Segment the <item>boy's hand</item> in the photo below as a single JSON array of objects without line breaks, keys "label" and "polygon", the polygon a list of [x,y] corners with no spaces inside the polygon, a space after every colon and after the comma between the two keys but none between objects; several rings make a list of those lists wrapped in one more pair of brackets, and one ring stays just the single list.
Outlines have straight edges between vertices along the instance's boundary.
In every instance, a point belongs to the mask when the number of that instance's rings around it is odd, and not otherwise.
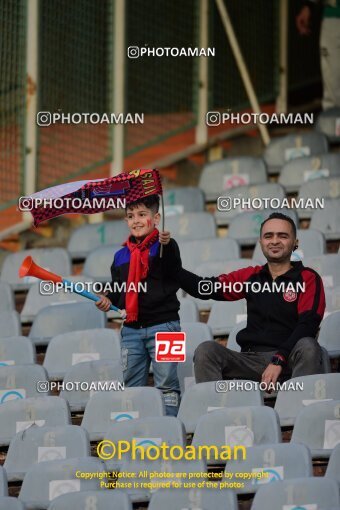
[{"label": "boy's hand", "polygon": [[111,302],[107,297],[103,295],[99,295],[100,299],[100,300],[95,303],[96,307],[100,309],[101,311],[105,312],[109,311],[110,307],[112,303]]},{"label": "boy's hand", "polygon": [[127,316],[126,310],[125,309],[121,309],[120,311],[121,317],[124,321],[125,320]]},{"label": "boy's hand", "polygon": [[163,232],[159,232],[159,240],[162,245],[166,245],[169,244],[170,240],[170,232],[168,231],[161,231]]}]

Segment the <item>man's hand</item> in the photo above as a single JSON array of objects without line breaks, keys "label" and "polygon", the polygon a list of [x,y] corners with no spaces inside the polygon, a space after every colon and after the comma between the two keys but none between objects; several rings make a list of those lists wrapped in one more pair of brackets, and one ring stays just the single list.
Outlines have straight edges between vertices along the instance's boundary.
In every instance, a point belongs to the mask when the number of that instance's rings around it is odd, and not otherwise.
[{"label": "man's hand", "polygon": [[100,299],[100,300],[95,303],[96,307],[100,309],[101,311],[105,312],[109,311],[110,307],[112,303],[111,302],[107,297],[103,295],[99,295]]},{"label": "man's hand", "polygon": [[[269,364],[266,368],[264,372],[262,374],[262,378],[261,382],[263,382],[267,384],[271,383],[276,384],[277,381],[283,369],[280,365]],[[269,393],[273,390],[269,389],[268,391]]]},{"label": "man's hand", "polygon": [[302,35],[310,35],[311,33],[310,25],[311,17],[311,11],[309,7],[308,6],[304,6],[296,17],[296,23],[297,29],[301,36]]},{"label": "man's hand", "polygon": [[161,231],[163,232],[159,232],[159,240],[162,245],[166,245],[169,244],[170,240],[170,232],[168,231]]}]

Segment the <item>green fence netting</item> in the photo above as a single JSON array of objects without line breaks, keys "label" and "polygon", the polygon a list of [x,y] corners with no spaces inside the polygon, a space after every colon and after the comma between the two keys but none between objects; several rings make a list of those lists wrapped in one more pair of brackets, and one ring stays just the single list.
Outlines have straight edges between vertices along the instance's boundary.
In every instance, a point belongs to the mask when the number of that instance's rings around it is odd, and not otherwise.
[{"label": "green fence netting", "polygon": [[[81,113],[110,113],[112,109],[112,70],[113,0],[40,0],[39,39],[39,111],[68,114]],[[63,124],[59,122],[53,125],[38,128],[38,157],[37,190],[69,178],[81,175],[85,177],[87,172],[111,160],[110,126],[106,124]]]},{"label": "green fence netting", "polygon": [[19,196],[23,194],[23,169],[25,142],[26,78],[25,74],[26,58],[26,2],[22,0],[2,0],[0,4],[0,208],[4,209],[16,202]]}]

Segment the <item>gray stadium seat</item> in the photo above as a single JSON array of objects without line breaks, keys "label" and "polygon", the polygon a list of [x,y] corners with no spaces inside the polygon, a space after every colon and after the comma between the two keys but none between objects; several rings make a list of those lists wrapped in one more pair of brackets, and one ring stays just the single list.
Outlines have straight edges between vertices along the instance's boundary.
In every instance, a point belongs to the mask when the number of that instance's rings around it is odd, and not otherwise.
[{"label": "gray stadium seat", "polygon": [[177,369],[177,373],[179,381],[181,393],[183,394],[185,390],[187,390],[191,385],[195,384],[193,357],[192,355],[187,355],[185,362],[178,363]]},{"label": "gray stadium seat", "polygon": [[215,510],[238,510],[237,499],[232,490],[224,490],[208,489],[161,489],[151,496],[150,502],[148,506],[148,510],[161,510],[185,509],[190,510],[212,508]]},{"label": "gray stadium seat", "polygon": [[[240,258],[235,260],[227,260],[215,262],[207,262],[201,264],[195,268],[194,273],[206,277],[217,276],[221,274],[227,274],[238,269],[258,265],[257,261],[245,258]],[[205,300],[200,299],[192,297],[188,294],[188,298],[195,301],[200,311],[203,310],[210,310],[215,301],[211,299]]]},{"label": "gray stadium seat", "polygon": [[[45,287],[50,288],[52,292],[49,294],[42,294],[41,291],[44,287],[40,287],[41,282],[37,282],[32,284],[29,290],[25,300],[24,306],[20,314],[22,323],[32,322],[35,318],[42,308],[53,305],[63,304],[84,303],[84,302],[88,303],[88,299],[72,291],[68,288],[64,290],[60,288],[55,293],[53,287]],[[78,275],[76,276],[70,276],[66,278],[70,281],[83,283],[88,282],[85,286],[79,288],[79,290],[87,290],[91,291],[92,289],[90,285],[91,279],[82,275]]]},{"label": "gray stadium seat", "polygon": [[[265,406],[241,406],[215,410],[202,415],[198,420],[192,442],[193,446],[197,447],[200,445],[213,445],[220,447],[227,444],[231,447],[241,445],[246,447],[250,447],[254,445],[273,444],[281,442],[281,432],[277,414],[272,408]],[[206,460],[208,464],[219,464],[224,463],[211,458]]]},{"label": "gray stadium seat", "polygon": [[84,225],[74,231],[71,235],[67,248],[73,259],[82,258],[80,259],[86,258],[89,253],[96,248],[106,245],[121,244],[126,240],[129,235],[129,231],[125,220],[114,220],[100,223]]},{"label": "gray stadium seat", "polygon": [[332,400],[313,404],[302,409],[297,415],[291,439],[291,444],[302,443],[306,445],[311,450],[312,458],[328,458],[336,445],[340,443],[340,400]]},{"label": "gray stadium seat", "polygon": [[36,354],[35,349],[30,339],[26,337],[22,336],[16,336],[14,337],[8,337],[0,339],[0,367],[6,365],[17,365],[32,364],[36,363]]},{"label": "gray stadium seat", "polygon": [[232,219],[229,227],[228,236],[237,240],[242,245],[254,245],[257,241],[259,237],[261,223],[273,213],[278,212],[283,213],[293,219],[297,227],[298,225],[298,220],[296,212],[292,209],[281,209],[279,210],[269,209],[253,212],[252,211],[240,213]]},{"label": "gray stadium seat", "polygon": [[91,441],[96,441],[104,438],[107,431],[111,425],[123,421],[141,418],[158,417],[166,415],[161,391],[153,387],[127,387],[123,392],[96,392],[89,400],[86,406],[82,422],[82,427],[86,429],[89,434]]},{"label": "gray stadium seat", "polygon": [[114,361],[121,359],[120,338],[118,332],[110,328],[102,328],[98,329],[93,329],[82,331],[75,331],[58,335],[52,338],[48,345],[43,364],[48,373],[50,380],[55,380],[62,379],[70,368],[77,363],[104,359]]},{"label": "gray stadium seat", "polygon": [[[170,446],[179,445],[183,447],[186,443],[185,429],[181,421],[176,418],[167,416],[157,417],[139,418],[122,422],[118,422],[110,424],[105,434],[105,439],[111,441],[115,444],[120,440],[131,442],[134,438],[136,441],[136,446],[143,445],[147,446],[154,445],[159,445],[163,442]],[[106,461],[107,468],[112,471],[119,469],[126,460],[130,460],[130,451],[125,454],[123,453],[120,460],[113,458]],[[136,459],[141,455],[137,450]]]},{"label": "gray stadium seat", "polygon": [[[83,362],[72,366],[66,373],[64,379],[65,389],[61,389],[60,396],[63,398],[69,403],[71,411],[80,411],[84,410],[89,399],[94,392],[88,384],[109,381],[114,381],[111,391],[121,391],[121,385],[123,385],[123,375],[121,361],[120,359],[115,361],[105,360]],[[75,381],[84,382],[89,389],[83,389],[74,387],[67,391],[67,383],[71,384]]]},{"label": "gray stadium seat", "polygon": [[[126,460],[122,465],[121,471],[124,473],[136,473],[143,472],[143,481],[156,484],[160,483],[164,484],[167,480],[169,482],[184,483],[180,476],[176,475],[178,473],[187,473],[188,480],[188,473],[196,473],[194,480],[196,484],[208,480],[199,474],[206,473],[207,469],[203,460],[178,460],[174,461],[159,459],[156,460]],[[123,489],[134,503],[151,501],[150,499],[157,489],[143,488],[133,488],[129,489]],[[173,476],[165,478],[164,476],[157,477],[154,473],[173,473]],[[131,482],[131,478],[127,476],[122,476],[119,480],[123,483]],[[173,495],[177,492],[180,488],[172,488]],[[190,510],[187,508],[177,507],[171,507],[182,510]],[[192,507],[191,505],[192,510],[203,510],[202,508]],[[184,489],[188,492],[188,489]]]},{"label": "gray stadium seat", "polygon": [[31,285],[37,281],[36,277],[30,276],[22,278],[19,277],[18,272],[22,262],[27,256],[31,256],[35,263],[52,272],[63,276],[71,274],[71,263],[69,255],[65,249],[61,248],[53,248],[49,249],[45,248],[36,249],[24,250],[7,256],[3,263],[0,280],[9,283],[13,290],[28,290]]},{"label": "gray stadium seat", "polygon": [[326,135],[330,142],[340,142],[339,127],[340,107],[334,107],[326,110],[320,113],[316,121],[316,130]]},{"label": "gray stadium seat", "polygon": [[229,460],[224,473],[231,473],[235,476],[236,473],[252,473],[264,471],[269,474],[268,478],[241,479],[244,483],[244,487],[234,489],[237,494],[249,494],[257,492],[265,484],[282,480],[294,480],[298,478],[311,477],[313,474],[313,470],[311,456],[309,449],[303,444],[276,444],[256,446],[246,449],[246,459],[235,459]]},{"label": "gray stadium seat", "polygon": [[279,183],[285,188],[287,192],[298,192],[301,185],[305,182],[321,177],[334,177],[340,175],[340,154],[336,153],[326,153],[311,157],[301,157],[287,162],[282,168],[279,178]]},{"label": "gray stadium seat", "polygon": [[13,311],[0,311],[0,338],[10,337],[15,336],[20,336],[22,332],[21,331],[20,317],[17,311],[11,310]]},{"label": "gray stadium seat", "polygon": [[282,390],[278,391],[277,397],[274,408],[277,412],[279,416],[281,426],[290,426],[294,425],[298,413],[308,405],[313,405],[324,400],[340,400],[340,373],[331,373],[327,374],[320,374],[310,375],[292,378],[289,382],[300,383],[303,385],[303,390],[297,391]]},{"label": "gray stadium seat", "polygon": [[47,345],[51,338],[59,334],[75,331],[100,328],[104,328],[106,324],[106,315],[98,309],[92,301],[87,300],[87,302],[79,303],[60,304],[43,308],[36,317],[32,325],[29,335],[35,345]]},{"label": "gray stadium seat", "polygon": [[[262,184],[247,186],[241,186],[225,191],[222,196],[231,199],[231,204],[235,204],[234,199],[244,199],[248,200],[256,198],[274,198],[281,201],[286,196],[284,188],[280,184],[274,183],[266,183]],[[218,225],[228,225],[235,216],[240,213],[251,209],[250,206],[243,208],[243,210],[240,204],[237,208],[232,207],[230,210],[222,210],[217,209],[215,213],[215,218]],[[255,202],[254,205],[259,208],[253,211],[256,212],[266,207],[261,208],[259,202]],[[221,206],[224,204],[221,201]]]},{"label": "gray stadium seat", "polygon": [[186,298],[182,298],[178,301],[180,301],[180,308],[179,312],[180,322],[199,322],[199,311],[198,307],[196,303],[190,299]]},{"label": "gray stadium seat", "polygon": [[280,481],[273,484],[267,484],[259,488],[256,494],[250,510],[276,510],[289,509],[304,510],[310,508],[329,510],[333,510],[340,506],[340,502],[339,489],[335,481],[320,477],[312,477],[308,478],[298,478],[294,480]]},{"label": "gray stadium seat", "polygon": [[214,336],[223,335],[228,335],[233,330],[237,323],[246,320],[247,316],[247,307],[245,298],[237,301],[217,301],[213,303],[209,317],[208,324],[212,329]]},{"label": "gray stadium seat", "polygon": [[319,344],[326,349],[330,357],[331,358],[340,356],[340,338],[339,334],[340,326],[340,311],[336,311],[327,316],[321,323],[319,336],[318,339]]},{"label": "gray stadium seat", "polygon": [[330,457],[325,475],[325,477],[335,478],[340,485],[340,444],[338,444],[333,450]]},{"label": "gray stadium seat", "polygon": [[323,209],[318,204],[317,200],[320,201],[327,198],[340,198],[340,176],[338,177],[316,179],[302,184],[299,190],[297,201],[304,200],[307,206],[310,198],[314,204],[312,207],[296,208],[299,218],[311,218],[314,211]]},{"label": "gray stadium seat", "polygon": [[7,477],[5,469],[1,466],[0,467],[0,497],[4,497],[8,495],[8,488],[7,481]]},{"label": "gray stadium seat", "polygon": [[250,184],[261,184],[267,182],[267,175],[266,166],[262,158],[243,156],[245,157],[229,157],[207,164],[203,169],[199,182],[199,186],[205,193],[207,201],[214,201],[231,187]]},{"label": "gray stadium seat", "polygon": [[86,258],[83,268],[83,274],[92,278],[96,281],[103,282],[111,282],[111,273],[110,269],[113,262],[114,257],[115,253],[121,249],[122,245],[119,244],[97,247],[89,253]]},{"label": "gray stadium seat", "polygon": [[329,288],[325,288],[326,302],[326,309],[325,316],[327,311],[328,314],[335,311],[340,311],[340,286],[336,286],[338,287]]},{"label": "gray stadium seat", "polygon": [[329,199],[325,199],[324,203],[325,203],[324,209],[316,209],[313,213],[311,218],[310,227],[311,228],[321,231],[324,235],[327,240],[336,240],[340,238],[340,198],[331,198]]},{"label": "gray stadium seat", "polygon": [[205,197],[203,192],[200,188],[196,187],[185,186],[166,190],[164,190],[163,197],[165,208],[165,213],[166,217],[171,214],[181,214],[184,212],[203,212],[205,208]]},{"label": "gray stadium seat", "polygon": [[89,457],[91,454],[89,437],[86,431],[81,427],[74,425],[67,425],[56,427],[32,427],[17,434],[13,438],[10,443],[4,465],[7,475],[9,481],[22,481],[29,468],[34,464],[41,462],[78,457]]},{"label": "gray stadium seat", "polygon": [[42,393],[38,391],[38,381],[48,381],[47,371],[40,365],[35,364],[27,365],[11,365],[0,367],[0,404],[3,404],[12,400],[29,398],[34,397],[41,397],[46,395],[48,393]]},{"label": "gray stadium seat", "polygon": [[220,392],[216,391],[216,381],[200,383],[196,384],[187,389],[182,396],[181,402],[178,414],[178,418],[183,422],[187,433],[194,433],[199,418],[205,414],[217,409],[224,408],[263,405],[263,397],[260,389],[253,389],[250,391],[236,391],[236,389],[229,389],[225,392]]},{"label": "gray stadium seat", "polygon": [[[291,260],[294,261],[303,260],[305,256],[312,257],[322,255],[326,253],[326,244],[325,239],[322,233],[317,230],[309,229],[297,229],[297,238],[299,241],[299,248],[292,253]],[[253,254],[253,258],[257,260],[264,264],[267,262],[262,252],[259,241],[258,241],[255,247]]]},{"label": "gray stadium seat", "polygon": [[316,257],[306,257],[304,260],[304,265],[313,269],[322,277],[323,283],[325,288],[331,288],[340,285],[340,273],[339,269],[340,265],[340,254],[333,254],[327,254]]},{"label": "gray stadium seat", "polygon": [[320,133],[312,132],[305,132],[303,133],[291,134],[281,137],[272,139],[271,141],[264,151],[264,159],[267,164],[269,174],[279,173],[282,166],[290,160],[306,156],[312,156],[328,152],[328,143],[326,137]]},{"label": "gray stadium seat", "polygon": [[100,491],[88,491],[73,493],[69,493],[58,497],[52,501],[47,510],[92,510],[133,510],[133,507],[128,495],[119,490],[105,490],[101,489]]},{"label": "gray stadium seat", "polygon": [[[74,458],[62,460],[45,461],[45,462],[32,465],[26,474],[19,494],[19,498],[27,507],[30,510],[46,509],[52,500],[63,494],[71,492],[79,492],[93,490],[99,490],[101,481],[106,481],[106,478],[98,479],[98,473],[106,473],[104,462],[99,459],[89,457],[87,458]],[[97,474],[91,479],[80,478],[76,478],[77,471]]]},{"label": "gray stadium seat", "polygon": [[10,286],[7,282],[3,281],[0,281],[0,310],[3,311],[10,311],[15,310],[14,299],[12,290]]},{"label": "gray stadium seat", "polygon": [[232,350],[239,352],[241,351],[241,347],[239,345],[236,340],[237,333],[243,329],[247,327],[247,322],[245,319],[244,321],[240,321],[230,332],[229,337],[228,335],[227,347]]},{"label": "gray stadium seat", "polygon": [[230,260],[235,260],[240,258],[240,248],[237,242],[233,239],[226,237],[222,238],[208,239],[185,241],[181,241],[179,244],[181,258],[183,267],[188,270],[193,271],[202,263],[223,261]]},{"label": "gray stadium seat", "polygon": [[37,426],[51,426],[66,425],[71,423],[71,419],[69,407],[65,400],[59,397],[48,396],[37,398],[19,399],[5,403],[0,406],[0,446],[8,445],[15,434],[35,424]]},{"label": "gray stadium seat", "polygon": [[205,212],[199,213],[184,213],[180,215],[176,215],[166,218],[165,226],[166,230],[170,231],[173,238],[178,242],[186,240],[195,240],[216,238],[216,225],[214,217],[212,214]]},{"label": "gray stadium seat", "polygon": [[25,510],[26,508],[17,498],[13,497],[0,497],[0,510]]},{"label": "gray stadium seat", "polygon": [[195,350],[199,344],[205,341],[213,341],[213,333],[209,325],[199,322],[195,323],[183,322],[181,325],[181,331],[184,331],[186,334],[186,351],[187,355],[193,355]]}]

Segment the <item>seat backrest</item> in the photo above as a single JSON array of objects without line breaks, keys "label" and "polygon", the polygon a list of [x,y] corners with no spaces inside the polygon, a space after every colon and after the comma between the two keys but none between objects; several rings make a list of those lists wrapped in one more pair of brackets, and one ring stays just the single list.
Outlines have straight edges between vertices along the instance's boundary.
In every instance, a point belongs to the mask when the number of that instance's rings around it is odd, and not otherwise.
[{"label": "seat backrest", "polygon": [[75,230],[71,235],[67,248],[73,259],[78,258],[85,258],[93,250],[104,245],[121,244],[126,240],[129,234],[127,223],[123,220],[114,220],[100,223],[84,225]]},{"label": "seat backrest", "polygon": [[89,276],[97,281],[107,282],[111,281],[111,274],[110,269],[113,262],[115,253],[123,247],[119,244],[114,245],[103,246],[93,249],[87,256],[83,268],[83,274]]},{"label": "seat backrest", "polygon": [[[241,479],[245,486],[235,489],[236,494],[245,494],[254,493],[266,484],[282,480],[293,480],[298,478],[311,477],[313,474],[313,469],[311,455],[309,450],[304,444],[293,444],[282,443],[278,444],[264,445],[247,448],[246,453],[246,458],[241,457],[229,460],[224,472],[232,473],[234,477],[237,473],[253,473],[253,479]],[[263,476],[261,472],[268,473],[268,475]]]},{"label": "seat backrest", "polygon": [[247,321],[239,321],[231,331],[228,337],[227,346],[228,349],[239,352],[241,351],[241,348],[237,342],[236,338],[239,331],[247,327]]},{"label": "seat backrest", "polygon": [[158,510],[161,508],[164,510],[173,510],[174,508],[183,509],[197,509],[214,508],[214,510],[237,510],[238,508],[236,495],[231,490],[227,491],[212,489],[161,489],[154,493],[151,498],[148,510]]},{"label": "seat backrest", "polygon": [[205,341],[213,341],[213,334],[210,326],[204,323],[199,322],[195,323],[183,322],[181,325],[181,331],[184,331],[186,334],[186,351],[188,355],[193,355],[195,350],[199,344]]},{"label": "seat backrest", "polygon": [[4,464],[8,477],[9,481],[18,481],[22,480],[30,466],[38,462],[57,460],[76,457],[86,457],[91,455],[89,436],[86,431],[81,427],[73,425],[65,425],[67,426],[49,427],[32,427],[16,434],[11,441]]},{"label": "seat backrest", "polygon": [[322,132],[332,142],[339,142],[338,118],[340,117],[340,106],[336,106],[321,112],[318,117],[316,123],[316,127],[317,131]]},{"label": "seat backrest", "polygon": [[[71,290],[70,286],[66,286],[65,288],[53,286],[48,282],[41,281],[31,285],[28,292],[23,308],[20,315],[22,323],[32,322],[40,311],[47,306],[63,304],[73,304],[78,302],[82,303],[86,302],[84,297]],[[67,280],[78,284],[77,288],[81,291],[83,290],[93,292],[92,283],[92,278],[81,275],[67,277]]]},{"label": "seat backrest", "polygon": [[0,497],[0,510],[25,510],[26,508],[21,501],[20,501],[15,497]]},{"label": "seat backrest", "polygon": [[179,363],[177,367],[177,373],[179,381],[181,392],[183,394],[185,390],[195,383],[194,367],[193,360],[193,356],[189,354],[186,358],[185,362]]},{"label": "seat backrest", "polygon": [[329,312],[340,311],[340,286],[335,287],[331,288],[326,288],[325,290],[326,302],[326,311]]},{"label": "seat backrest", "polygon": [[150,387],[127,387],[124,391],[120,392],[96,392],[89,400],[86,406],[82,422],[82,426],[87,430],[92,441],[96,440],[103,439],[107,430],[112,425],[120,422],[134,419],[161,416],[165,416],[165,410],[161,391],[156,388]]},{"label": "seat backrest", "polygon": [[256,494],[252,505],[251,510],[269,510],[287,508],[295,509],[319,508],[332,510],[338,507],[340,502],[339,490],[335,481],[320,477],[312,477],[308,478],[299,478],[295,480],[279,481],[273,484],[267,484],[259,488]]},{"label": "seat backrest", "polygon": [[227,190],[236,186],[252,184],[259,184],[267,182],[267,174],[265,162],[262,158],[243,156],[239,157],[229,157],[207,164],[203,169],[198,186],[202,188],[208,201],[215,200]]},{"label": "seat backrest", "polygon": [[227,391],[220,391],[225,388],[214,381],[201,383],[196,384],[188,388],[183,394],[178,414],[178,418],[183,422],[187,433],[194,433],[200,417],[208,413],[219,409],[235,407],[243,407],[248,406],[263,405],[263,397],[261,391],[255,388],[250,391],[238,391],[234,388]]},{"label": "seat backrest", "polygon": [[120,339],[118,332],[110,328],[101,328],[97,329],[92,329],[81,331],[73,331],[68,333],[64,333],[53,337],[48,345],[43,364],[49,375],[49,379],[54,379],[63,378],[65,374],[73,365],[83,362],[99,360],[120,360],[121,356]]},{"label": "seat backrest", "polygon": [[290,426],[294,425],[298,413],[305,407],[329,399],[340,400],[340,373],[331,373],[327,374],[319,374],[296,377],[289,380],[289,383],[299,383],[302,390],[298,391],[279,390],[275,404],[275,409],[279,416],[281,426]]},{"label": "seat backrest", "polygon": [[338,239],[340,238],[340,198],[330,198],[324,200],[324,209],[315,209],[312,215],[311,219],[310,228],[318,230],[322,232],[327,240]]},{"label": "seat backrest", "polygon": [[287,192],[297,192],[302,184],[311,180],[322,177],[332,177],[340,175],[340,154],[336,153],[325,153],[310,157],[301,157],[287,162],[282,168],[279,178],[279,183],[284,186]]},{"label": "seat backrest", "polygon": [[323,283],[325,288],[330,287],[328,288],[334,287],[340,284],[340,273],[339,269],[340,265],[340,254],[327,254],[316,257],[306,257],[304,260],[304,266],[309,267],[315,270],[322,277]]},{"label": "seat backrest", "polygon": [[0,338],[18,336],[22,334],[21,328],[20,317],[17,311],[11,310],[13,311],[0,311]]},{"label": "seat backrest", "polygon": [[41,365],[33,364],[27,364],[25,365],[9,365],[1,367],[0,372],[0,404],[4,404],[6,402],[17,399],[23,399],[33,397],[41,397],[42,393],[39,389],[39,382],[44,381],[42,382],[48,381],[48,376],[46,370]]},{"label": "seat backrest", "polygon": [[308,203],[307,199],[311,199],[334,198],[340,198],[340,176],[338,177],[332,177],[326,178],[326,177],[317,179],[303,183],[300,187],[297,200],[303,198]]},{"label": "seat backrest", "polygon": [[281,441],[281,432],[277,413],[271,408],[263,406],[240,406],[213,410],[201,416],[198,421],[192,443],[194,445],[213,444],[217,446],[221,446],[225,444],[232,445],[241,444],[247,447],[260,444],[266,444],[277,443]]},{"label": "seat backrest", "polygon": [[19,277],[18,272],[22,262],[27,256],[31,256],[34,262],[38,265],[46,269],[62,276],[71,274],[71,263],[69,254],[64,248],[41,248],[35,249],[25,250],[8,255],[5,259],[2,267],[0,280],[8,282],[13,290],[26,290],[38,280],[32,276],[27,276],[23,278]]},{"label": "seat backrest", "polygon": [[4,497],[8,495],[8,488],[7,481],[7,477],[5,469],[1,466],[0,467],[0,497]]},{"label": "seat backrest", "polygon": [[0,310],[3,311],[11,311],[15,309],[14,302],[14,298],[13,293],[11,287],[8,283],[4,281],[0,281]]},{"label": "seat backrest", "polygon": [[192,323],[197,322],[199,322],[199,310],[197,304],[192,300],[188,298],[181,298],[179,299],[180,303],[180,307],[179,314],[181,324],[184,322]]},{"label": "seat backrest", "polygon": [[16,336],[12,337],[0,338],[0,367],[7,365],[13,365],[34,364],[36,361],[36,354],[35,349],[30,339],[26,337],[22,336]]},{"label": "seat backrest", "polygon": [[205,197],[203,192],[200,188],[196,187],[185,186],[181,187],[165,190],[163,196],[165,208],[165,212],[166,216],[172,213],[182,214],[184,212],[203,212],[205,205]]},{"label": "seat backrest", "polygon": [[184,213],[180,215],[169,216],[166,220],[167,230],[171,231],[171,235],[178,241],[185,240],[195,240],[216,238],[216,225],[214,217],[211,213],[204,212],[198,213]]},{"label": "seat backrest", "polygon": [[85,510],[89,509],[102,510],[133,510],[133,506],[129,496],[122,491],[118,490],[110,491],[101,490],[93,491],[75,492],[62,495],[53,500],[49,505],[48,510]]},{"label": "seat backrest", "polygon": [[233,239],[226,237],[227,238],[204,239],[199,240],[181,241],[179,245],[183,268],[193,271],[202,263],[222,261],[236,259],[240,258],[240,248],[237,242]]},{"label": "seat backrest", "polygon": [[84,302],[79,303],[60,304],[43,308],[37,315],[30,330],[29,336],[35,345],[43,345],[48,344],[51,338],[59,334],[75,331],[100,328],[104,328],[106,324],[106,317],[104,313],[97,309],[93,302]]},{"label": "seat backrest", "polygon": [[[79,492],[91,490],[99,490],[101,481],[107,481],[105,474],[106,471],[104,462],[97,458],[89,457],[84,458],[75,458],[60,460],[47,461],[34,464],[29,468],[24,478],[19,495],[19,499],[29,507],[38,508],[47,508],[50,502],[57,497],[68,492]],[[89,474],[89,478],[76,478],[77,471],[91,473],[95,473],[92,478]],[[100,480],[99,476],[104,476]]]},{"label": "seat backrest", "polygon": [[[66,373],[64,379],[65,389],[61,390],[60,395],[69,403],[71,411],[80,411],[84,410],[89,399],[93,395],[95,391],[120,391],[124,389],[122,365],[121,360],[103,360],[84,362],[73,365]],[[74,385],[74,381],[81,381],[80,385]]]},{"label": "seat backrest", "polygon": [[338,444],[333,450],[330,457],[325,475],[325,477],[330,477],[336,479],[340,484],[340,444]]},{"label": "seat backrest", "polygon": [[238,323],[247,320],[247,313],[246,300],[242,299],[237,301],[225,301],[213,302],[207,325],[208,324],[212,329],[214,336],[223,335],[228,335],[235,327]]},{"label": "seat backrest", "polygon": [[321,346],[325,347],[331,356],[334,350],[335,355],[337,351],[340,353],[340,340],[339,336],[340,320],[340,311],[335,311],[322,320],[320,327],[320,330],[318,340]]},{"label": "seat backrest", "polygon": [[314,457],[328,458],[336,445],[340,443],[340,400],[332,400],[313,404],[302,409],[297,415],[291,439],[291,443],[302,443],[309,447]]},{"label": "seat backrest", "polygon": [[13,400],[5,403],[0,406],[0,445],[8,445],[15,434],[32,426],[51,426],[66,425],[71,423],[71,418],[69,406],[65,400],[59,397],[45,396],[47,397],[39,397]]}]

